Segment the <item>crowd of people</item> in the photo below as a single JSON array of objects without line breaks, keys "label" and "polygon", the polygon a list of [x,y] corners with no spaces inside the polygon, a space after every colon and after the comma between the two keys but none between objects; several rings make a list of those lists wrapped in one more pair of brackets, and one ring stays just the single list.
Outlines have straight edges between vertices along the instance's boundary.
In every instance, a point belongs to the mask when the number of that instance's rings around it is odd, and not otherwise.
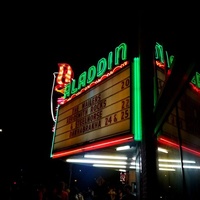
[{"label": "crowd of people", "polygon": [[91,187],[81,188],[76,185],[69,187],[68,186],[64,181],[59,181],[50,186],[44,184],[40,184],[33,188],[32,191],[27,191],[29,190],[25,189],[19,193],[19,192],[12,193],[12,194],[9,198],[9,200],[13,200],[17,199],[24,200],[22,199],[37,200],[132,200],[136,199],[135,193],[132,192],[134,192],[132,186],[125,184],[118,185],[101,183],[102,184],[96,184]]},{"label": "crowd of people", "polygon": [[64,181],[60,181],[56,183],[52,188],[48,188],[45,186],[39,188],[35,191],[36,195],[36,199],[33,200],[84,200],[84,198],[82,194],[77,187],[73,187],[72,189],[69,189]]},{"label": "crowd of people", "polygon": [[44,186],[38,188],[37,192],[37,196],[35,200],[135,200],[136,198],[135,194],[133,193],[133,189],[129,184],[117,186],[113,185],[106,185],[106,187],[102,186],[97,186],[93,188],[88,187],[87,190],[80,190],[77,186],[71,187],[73,188],[68,188],[66,183],[62,181],[56,184],[50,191],[48,187],[48,189]]}]

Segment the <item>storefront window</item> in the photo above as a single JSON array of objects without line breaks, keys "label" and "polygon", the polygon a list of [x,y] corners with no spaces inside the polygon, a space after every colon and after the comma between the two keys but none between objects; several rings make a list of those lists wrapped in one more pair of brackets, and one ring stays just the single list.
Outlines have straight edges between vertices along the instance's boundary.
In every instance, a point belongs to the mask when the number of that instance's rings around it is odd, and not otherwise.
[{"label": "storefront window", "polygon": [[164,124],[162,128],[162,134],[158,137],[157,148],[158,146],[157,161],[157,166],[159,186],[159,194],[161,199],[191,199],[195,200],[200,199],[200,194],[199,190],[200,182],[200,133],[199,129],[200,121],[200,98],[195,94],[188,89],[170,114],[168,118]]}]

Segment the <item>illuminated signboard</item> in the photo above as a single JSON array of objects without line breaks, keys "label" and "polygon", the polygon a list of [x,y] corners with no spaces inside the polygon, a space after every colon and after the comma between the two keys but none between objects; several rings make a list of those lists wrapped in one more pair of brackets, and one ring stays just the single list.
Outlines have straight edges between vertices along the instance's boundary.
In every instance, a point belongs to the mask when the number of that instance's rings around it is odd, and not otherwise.
[{"label": "illuminated signboard", "polygon": [[89,141],[96,140],[102,138],[104,138],[121,133],[130,132],[130,65],[129,65],[101,83],[92,88],[79,96],[80,97],[75,98],[68,103],[63,105],[59,108],[58,115],[56,130],[56,134],[55,141],[54,150],[60,149]]},{"label": "illuminated signboard", "polygon": [[[68,150],[80,146],[84,149],[84,145],[91,144],[95,142],[107,140],[107,139],[124,135],[130,134],[134,135],[134,140],[141,141],[142,135],[141,97],[140,78],[140,58],[134,58],[133,62],[127,61],[127,45],[123,43],[116,47],[114,52],[111,51],[108,55],[108,59],[102,58],[97,62],[97,67],[93,65],[88,70],[81,73],[77,80],[73,79],[74,74],[70,65],[63,63],[59,63],[59,72],[57,78],[57,84],[54,89],[63,95],[57,101],[58,105],[55,120],[54,135],[52,143],[51,157],[58,157],[69,154]],[[71,151],[76,152],[76,150]]]},{"label": "illuminated signboard", "polygon": [[[127,60],[127,46],[125,43],[121,43],[118,47],[115,48],[115,52],[109,52],[108,57],[107,59],[103,57],[98,61],[97,66],[93,65],[89,68],[87,72],[85,71],[81,73],[78,79],[79,80],[73,79],[73,74],[72,69],[70,65],[65,63],[63,64],[59,64],[59,73],[57,79],[57,84],[55,88],[55,90],[59,92],[64,94],[65,95],[58,100],[58,104],[63,104],[69,101],[73,98],[79,95],[83,92],[97,84],[104,79],[111,75],[118,70],[125,66],[127,63],[120,65],[121,62]],[[114,69],[112,68],[115,67]]]},{"label": "illuminated signboard", "polygon": [[[170,75],[171,71],[171,67],[173,63],[174,59],[174,56],[172,55],[169,56],[167,51],[164,51],[164,49],[162,45],[161,45],[157,42],[155,46],[155,62],[158,67],[162,69],[166,72],[166,74]],[[190,80],[190,84],[193,90],[199,93],[200,93],[200,74],[199,72],[195,72],[195,74],[193,76],[191,82]],[[165,78],[164,76],[163,78]]]}]

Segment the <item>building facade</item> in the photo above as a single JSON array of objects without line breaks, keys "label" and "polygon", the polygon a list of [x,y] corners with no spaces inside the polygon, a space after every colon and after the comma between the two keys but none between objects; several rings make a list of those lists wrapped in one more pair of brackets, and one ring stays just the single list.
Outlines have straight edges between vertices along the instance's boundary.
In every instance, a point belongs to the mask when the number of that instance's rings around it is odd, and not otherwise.
[{"label": "building facade", "polygon": [[[52,145],[51,157],[54,159],[62,159],[68,162],[76,163],[80,161],[85,165],[104,167],[111,167],[111,162],[113,170],[124,168],[127,177],[123,181],[133,186],[138,200],[141,199],[199,199],[200,171],[200,76],[196,66],[191,67],[190,63],[183,62],[177,57],[166,50],[164,45],[152,40],[150,44],[144,41],[143,47],[139,57],[127,57],[127,44],[123,43],[116,47],[115,51],[108,53],[108,59],[102,58],[97,63],[97,67],[91,66],[87,72],[83,72],[79,77],[78,81],[72,79],[71,66],[67,64],[59,64],[59,72],[57,78],[57,83],[55,90],[63,95],[58,101],[59,104],[55,120],[54,135]],[[129,146],[130,149],[120,154],[116,154],[116,148],[123,145]],[[126,157],[127,161],[121,161],[116,164],[113,160],[119,155]],[[104,160],[90,160],[85,157],[91,157],[95,155],[104,156]],[[105,159],[107,160],[107,165],[100,166]],[[64,72],[68,71],[69,80]]]}]

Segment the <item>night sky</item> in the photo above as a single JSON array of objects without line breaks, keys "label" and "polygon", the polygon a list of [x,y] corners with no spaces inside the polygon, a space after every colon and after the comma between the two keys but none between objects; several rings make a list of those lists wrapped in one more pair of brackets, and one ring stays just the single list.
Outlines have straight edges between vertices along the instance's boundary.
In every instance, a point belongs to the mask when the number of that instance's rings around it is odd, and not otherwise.
[{"label": "night sky", "polygon": [[20,8],[16,10],[15,6],[5,8],[7,11],[2,20],[1,29],[1,82],[0,117],[1,115],[0,125],[3,130],[0,137],[1,166],[5,169],[13,170],[24,165],[32,169],[39,166],[44,162],[50,158],[50,152],[52,137],[52,128],[54,124],[51,115],[51,92],[53,81],[53,72],[58,72],[58,63],[64,62],[69,63],[72,67],[77,78],[81,72],[88,69],[92,65],[96,65],[98,60],[103,57],[107,57],[108,53],[122,42],[131,41],[136,29],[139,21],[138,14],[139,12],[143,21],[147,20],[145,25],[149,27],[156,34],[162,34],[162,38],[172,42],[181,31],[177,32],[174,30],[176,21],[183,19],[179,16],[174,22],[173,15],[169,16],[164,20],[159,18],[155,11],[142,11],[136,10],[128,5],[120,6],[109,5],[103,6],[98,5],[91,7],[78,4],[77,6],[61,5],[57,6],[51,5],[26,5],[24,9]]},{"label": "night sky", "polygon": [[[131,27],[130,20],[126,20],[127,17],[117,17],[108,12],[107,14],[102,12],[100,17],[96,10],[89,10],[87,14],[82,11],[78,13],[68,12],[69,8],[61,10],[61,8],[52,14],[51,10],[37,10],[35,11],[25,10],[21,13],[17,13],[13,14],[11,19],[4,23],[2,43],[3,43],[2,50],[1,83],[1,127],[3,131],[1,134],[1,153],[3,158],[10,163],[16,164],[49,157],[52,137],[52,132],[53,122],[51,114],[51,91],[53,83],[53,72],[58,72],[58,63],[65,62],[70,64],[74,71],[75,77],[79,76],[81,72],[88,69],[92,65],[96,65],[99,59],[103,57],[107,57],[109,52],[115,50],[113,49],[130,36],[131,32]],[[54,93],[55,97],[58,94]]]}]

